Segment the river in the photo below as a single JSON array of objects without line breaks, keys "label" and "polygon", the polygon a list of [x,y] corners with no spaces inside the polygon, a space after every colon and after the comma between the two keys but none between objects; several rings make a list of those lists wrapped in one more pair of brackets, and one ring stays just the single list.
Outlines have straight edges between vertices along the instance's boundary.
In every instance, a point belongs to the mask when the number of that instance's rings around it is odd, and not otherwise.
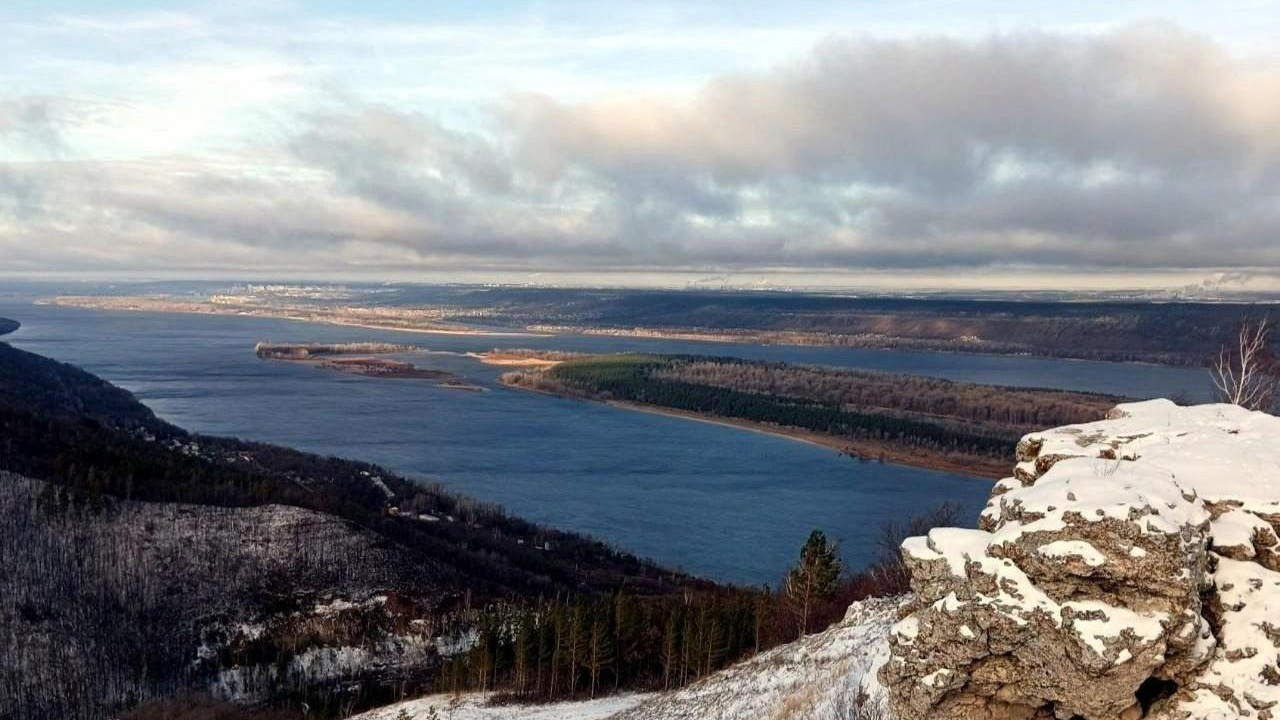
[{"label": "river", "polygon": [[[604,352],[631,350],[711,354],[881,369],[998,384],[1076,389],[1144,397],[1180,395],[1202,400],[1209,391],[1204,373],[1197,370],[1048,359],[848,349],[750,345],[585,336],[513,337],[414,334],[257,318],[99,311],[34,305],[26,297],[0,296],[0,314],[24,323],[8,340],[15,346],[78,365],[132,391],[161,417],[192,431],[278,443],[310,451],[376,462],[411,476],[438,480],[458,492],[504,505],[510,512],[550,525],[585,532],[661,562],[724,581],[776,585],[811,530],[818,527],[839,540],[847,562],[856,569],[873,559],[876,531],[888,519],[908,517],[942,501],[956,501],[973,517],[981,507],[990,483],[947,473],[854,460],[820,447],[748,431],[509,389],[496,383],[502,371],[459,354],[499,347],[537,347]],[[441,353],[413,359],[419,364],[454,371],[483,386],[487,392],[452,390],[424,382],[367,378],[256,358],[252,345],[260,339],[281,342],[378,340],[419,345]]]}]

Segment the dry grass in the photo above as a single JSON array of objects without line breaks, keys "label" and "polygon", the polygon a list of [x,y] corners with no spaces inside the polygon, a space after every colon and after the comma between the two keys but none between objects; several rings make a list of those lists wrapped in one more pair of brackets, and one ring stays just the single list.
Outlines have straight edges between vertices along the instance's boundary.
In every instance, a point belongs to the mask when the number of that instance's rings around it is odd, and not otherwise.
[{"label": "dry grass", "polygon": [[843,662],[820,681],[809,683],[784,698],[779,706],[768,716],[768,720],[892,720],[883,698],[870,698],[864,693],[856,682],[851,682],[849,675],[849,662]]}]

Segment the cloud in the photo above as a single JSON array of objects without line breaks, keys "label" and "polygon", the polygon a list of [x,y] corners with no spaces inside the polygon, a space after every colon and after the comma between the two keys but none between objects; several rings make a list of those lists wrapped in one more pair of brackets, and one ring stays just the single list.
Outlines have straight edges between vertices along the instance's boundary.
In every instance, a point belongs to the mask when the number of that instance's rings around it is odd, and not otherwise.
[{"label": "cloud", "polygon": [[8,152],[56,156],[63,154],[66,149],[64,130],[82,121],[83,109],[76,104],[60,98],[42,97],[20,97],[16,98],[0,98],[0,148]]},{"label": "cloud", "polygon": [[464,126],[414,111],[352,98],[292,114],[276,133],[243,138],[241,147],[125,162],[57,161],[63,122],[37,99],[0,101],[0,140],[45,150],[43,160],[0,163],[0,249],[26,266],[221,268],[305,267],[317,270],[467,267],[546,269],[983,268],[1009,265],[1111,270],[1280,267],[1280,72],[1269,58],[1235,56],[1218,44],[1168,25],[1141,25],[1098,35],[1019,31],[978,38],[831,39],[794,62],[770,70],[717,77],[692,94],[631,92],[577,103],[521,92],[471,111],[482,121]]},{"label": "cloud", "polygon": [[1276,263],[1278,154],[1273,128],[1280,126],[1280,74],[1251,68],[1205,40],[1160,25],[1093,37],[1018,32],[973,42],[941,38],[900,41],[854,40],[828,43],[803,62],[770,74],[723,78],[685,104],[633,97],[571,107],[545,98],[520,98],[508,112],[512,122],[523,128],[521,155],[548,182],[579,172],[614,190],[612,199],[635,209],[651,205],[666,215],[673,204],[692,214],[741,222],[753,212],[815,239],[793,259],[900,264],[1009,261],[1119,262],[1134,266],[1214,261]]}]

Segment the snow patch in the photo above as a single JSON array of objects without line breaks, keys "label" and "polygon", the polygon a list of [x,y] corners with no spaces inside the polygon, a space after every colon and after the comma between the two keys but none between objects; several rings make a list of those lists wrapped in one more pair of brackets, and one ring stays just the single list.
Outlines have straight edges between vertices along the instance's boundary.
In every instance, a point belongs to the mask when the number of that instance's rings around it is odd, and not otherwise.
[{"label": "snow patch", "polygon": [[355,716],[349,720],[398,720],[406,715],[410,720],[603,720],[634,707],[649,698],[649,694],[626,694],[586,701],[528,705],[511,705],[489,706],[489,694],[476,693],[461,695],[434,695],[392,705]]}]

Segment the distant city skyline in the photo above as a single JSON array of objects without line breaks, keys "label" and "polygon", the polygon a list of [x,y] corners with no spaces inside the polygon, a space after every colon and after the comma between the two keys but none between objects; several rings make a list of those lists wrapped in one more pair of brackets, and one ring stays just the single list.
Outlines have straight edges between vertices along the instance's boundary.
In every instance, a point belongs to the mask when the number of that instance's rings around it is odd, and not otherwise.
[{"label": "distant city skyline", "polygon": [[180,3],[17,0],[0,9],[0,255],[0,277],[445,279],[679,286],[726,274],[739,287],[1028,288],[1206,288],[1280,291],[1280,8],[1273,2],[1049,2],[543,3],[278,2]]}]

